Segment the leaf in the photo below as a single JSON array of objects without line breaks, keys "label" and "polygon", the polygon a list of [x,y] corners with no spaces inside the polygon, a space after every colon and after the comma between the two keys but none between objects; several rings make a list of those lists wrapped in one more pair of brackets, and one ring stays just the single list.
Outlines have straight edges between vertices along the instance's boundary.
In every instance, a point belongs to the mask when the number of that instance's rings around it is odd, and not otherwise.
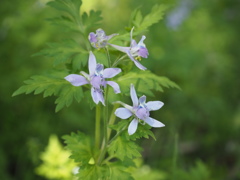
[{"label": "leaf", "polygon": [[46,4],[60,11],[62,11],[66,13],[71,17],[77,22],[79,20],[80,14],[80,7],[82,3],[82,1],[80,0],[54,0],[56,1],[51,1]]},{"label": "leaf", "polygon": [[89,137],[84,134],[80,132],[76,132],[78,133],[71,133],[71,135],[67,135],[63,136],[64,141],[66,144],[66,148],[71,151],[71,155],[70,158],[77,162],[81,164],[81,168],[87,167],[89,164],[90,159],[95,158],[93,153],[92,150],[92,146],[90,137]]},{"label": "leaf", "polygon": [[86,166],[82,168],[80,168],[79,173],[77,175],[78,179],[89,180],[100,180],[107,179],[105,178],[109,175],[106,174],[107,172],[106,166],[89,165]]},{"label": "leaf", "polygon": [[85,11],[82,16],[82,21],[85,27],[85,32],[88,32],[89,30],[90,29],[97,26],[101,23],[102,19],[101,15],[101,11],[97,11],[91,10],[88,15]]},{"label": "leaf", "polygon": [[41,75],[33,76],[29,79],[23,82],[26,84],[22,86],[14,92],[12,96],[14,96],[22,94],[27,94],[31,93],[38,94],[43,93],[43,98],[54,95],[55,96],[60,96],[56,99],[55,103],[57,104],[56,108],[56,112],[57,112],[65,106],[67,106],[67,107],[71,105],[74,99],[78,102],[80,102],[83,97],[83,93],[82,88],[81,86],[77,87],[73,86],[67,81],[63,78],[67,76],[67,72],[52,72],[54,73],[49,73],[46,75]]},{"label": "leaf", "polygon": [[109,179],[120,180],[134,180],[134,179],[129,172],[126,172],[126,167],[122,166],[124,165],[119,165],[119,162],[118,164],[116,163],[113,163],[109,164],[109,171],[110,171],[109,175]]},{"label": "leaf", "polygon": [[124,161],[125,158],[132,158],[141,157],[141,154],[139,152],[141,149],[137,144],[127,139],[124,135],[125,134],[118,136],[109,146],[108,151],[111,157],[112,156],[113,156],[121,160],[122,161]]},{"label": "leaf", "polygon": [[[76,56],[80,54],[84,54],[84,55],[88,54],[88,51],[85,50],[80,47],[80,45],[73,40],[69,39],[70,40],[65,40],[59,43],[47,43],[48,47],[33,55],[33,56],[42,55],[48,57],[52,57],[54,60],[54,64],[55,66],[61,63],[65,63],[66,61],[71,60]],[[89,59],[82,59],[82,61],[86,61]],[[83,64],[86,62],[82,63]]]},{"label": "leaf", "polygon": [[148,139],[150,135],[155,141],[156,139],[156,138],[152,131],[151,130],[151,126],[147,125],[148,124],[143,125],[139,123],[137,130],[133,135],[129,136],[129,137],[130,140],[134,140],[139,139],[143,137]]},{"label": "leaf", "polygon": [[121,92],[129,96],[129,94],[130,84],[134,84],[137,91],[140,94],[150,95],[153,96],[153,90],[163,92],[163,87],[168,88],[175,88],[180,89],[178,85],[167,78],[162,76],[158,76],[154,74],[149,71],[141,71],[141,73],[131,72],[128,73],[118,78],[116,81],[120,85],[121,89]]},{"label": "leaf", "polygon": [[143,18],[140,11],[138,10],[136,10],[134,17],[132,21],[133,26],[135,26],[137,31],[143,31],[147,30],[150,26],[158,22],[163,18],[164,12],[165,11],[167,7],[164,5],[160,5],[156,4],[152,9],[150,13],[148,14]]}]

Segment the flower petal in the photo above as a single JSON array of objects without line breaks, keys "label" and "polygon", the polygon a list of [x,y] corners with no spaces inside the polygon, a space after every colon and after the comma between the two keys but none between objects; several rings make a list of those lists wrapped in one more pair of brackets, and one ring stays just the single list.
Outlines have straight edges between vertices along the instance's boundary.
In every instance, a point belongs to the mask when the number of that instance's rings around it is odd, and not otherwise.
[{"label": "flower petal", "polygon": [[165,125],[159,121],[156,120],[150,117],[148,117],[145,119],[143,120],[148,124],[153,127],[164,127]]},{"label": "flower petal", "polygon": [[130,33],[130,41],[131,43],[133,39],[132,36],[134,28],[134,26],[133,26]]},{"label": "flower petal", "polygon": [[95,33],[91,32],[88,37],[88,38],[91,44],[92,43],[96,43],[97,41],[97,39]]},{"label": "flower petal", "polygon": [[92,86],[91,90],[91,94],[94,102],[97,104],[99,103],[100,100],[104,106],[105,105],[102,91],[99,89],[93,88]]},{"label": "flower petal", "polygon": [[138,120],[134,118],[129,125],[128,130],[129,135],[131,135],[135,133],[137,129],[138,125]]},{"label": "flower petal", "polygon": [[127,51],[131,50],[130,49],[130,47],[124,47],[112,44],[109,43],[107,44],[118,50],[122,52],[127,53]]},{"label": "flower petal", "polygon": [[65,79],[70,82],[73,86],[80,86],[86,84],[88,84],[89,83],[86,78],[80,75],[72,74],[71,74],[67,76],[66,75]]},{"label": "flower petal", "polygon": [[133,111],[133,107],[126,104],[120,101],[117,101],[113,103],[118,103],[125,107],[127,109],[131,111],[132,112]]},{"label": "flower petal", "polygon": [[133,115],[131,111],[125,108],[118,108],[117,110],[116,108],[115,114],[116,116],[122,119],[126,119]]},{"label": "flower petal", "polygon": [[106,81],[107,84],[111,86],[114,90],[115,93],[117,94],[121,92],[120,89],[119,85],[115,82],[113,81]]},{"label": "flower petal", "polygon": [[147,48],[144,47],[140,47],[138,51],[138,55],[144,58],[147,58],[149,53],[148,52]]},{"label": "flower petal", "polygon": [[118,35],[120,34],[117,33],[113,34],[106,36],[106,39],[109,40],[113,37]]},{"label": "flower petal", "polygon": [[101,77],[97,76],[95,76],[91,79],[90,83],[91,81],[91,85],[95,88],[100,89],[101,84],[102,86],[102,81]]},{"label": "flower petal", "polygon": [[139,100],[140,105],[141,104],[145,104],[146,98],[146,96],[144,95],[140,97]]},{"label": "flower petal", "polygon": [[88,63],[89,73],[90,76],[94,74],[96,67],[97,66],[96,59],[93,53],[92,52],[91,50],[90,52],[89,59]]},{"label": "flower petal", "polygon": [[111,78],[115,76],[121,72],[121,69],[119,68],[107,68],[103,70],[103,77],[106,78]]},{"label": "flower petal", "polygon": [[136,92],[133,84],[131,84],[130,91],[130,93],[133,104],[134,108],[136,106],[138,106],[138,100]]},{"label": "flower petal", "polygon": [[150,101],[146,103],[146,105],[149,111],[153,111],[158,110],[164,105],[164,103],[160,101]]},{"label": "flower petal", "polygon": [[128,50],[127,54],[129,57],[135,64],[138,68],[142,70],[146,70],[148,68],[145,67],[136,60],[134,58],[130,53]]}]

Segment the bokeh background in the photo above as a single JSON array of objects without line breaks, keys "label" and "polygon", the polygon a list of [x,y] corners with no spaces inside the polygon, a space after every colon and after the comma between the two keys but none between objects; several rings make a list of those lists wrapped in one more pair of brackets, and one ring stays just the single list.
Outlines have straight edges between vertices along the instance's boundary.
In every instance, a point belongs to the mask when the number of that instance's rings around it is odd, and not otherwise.
[{"label": "bokeh background", "polygon": [[[149,32],[144,33],[147,37],[146,42],[151,56],[142,62],[148,69],[161,76],[166,76],[178,84],[182,90],[172,89],[165,89],[165,93],[156,93],[157,99],[161,99],[166,105],[159,112],[159,118],[167,127],[159,129],[153,129],[158,141],[151,139],[143,140],[139,142],[144,149],[143,154],[144,163],[148,164],[151,168],[166,174],[166,179],[193,180],[218,180],[222,179],[235,180],[240,179],[240,69],[240,1],[218,0],[191,0],[165,1],[150,0],[146,1],[132,0],[84,0],[82,10],[94,9],[103,11],[103,28],[109,34],[124,28],[128,25],[129,16],[134,9],[139,6],[144,15],[150,11],[153,5],[157,3],[164,3],[169,5],[163,20],[150,28]],[[24,80],[35,74],[39,74],[52,67],[52,60],[40,56],[32,57],[32,55],[46,46],[46,42],[55,42],[61,40],[66,35],[58,28],[48,23],[47,18],[55,16],[58,12],[44,5],[48,0],[2,0],[0,7],[0,131],[0,180],[40,180],[45,178],[35,174],[35,169],[41,162],[39,156],[48,144],[49,135],[55,134],[59,137],[77,130],[92,134],[94,130],[94,123],[90,127],[89,119],[93,118],[93,113],[89,113],[83,103],[76,103],[55,114],[54,96],[43,99],[42,95],[22,95],[11,97],[13,92],[22,85]],[[171,176],[174,170],[175,176]]]}]

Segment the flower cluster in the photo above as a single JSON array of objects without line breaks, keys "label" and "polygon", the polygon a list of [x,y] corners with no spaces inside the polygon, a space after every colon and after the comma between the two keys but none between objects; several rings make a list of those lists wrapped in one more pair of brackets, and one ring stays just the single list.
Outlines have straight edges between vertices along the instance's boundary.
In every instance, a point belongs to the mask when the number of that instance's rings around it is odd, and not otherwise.
[{"label": "flower cluster", "polygon": [[[64,78],[74,86],[81,86],[87,84],[91,84],[91,95],[94,101],[97,105],[100,101],[105,106],[104,97],[104,89],[107,85],[111,86],[116,94],[120,93],[120,89],[119,85],[115,82],[105,80],[108,78],[113,78],[121,72],[121,68],[106,68],[101,64],[97,63],[96,59],[93,53],[90,51],[89,59],[88,64],[89,74],[82,71],[80,73],[83,75],[71,74]],[[158,121],[150,117],[150,111],[154,111],[160,109],[164,104],[160,101],[152,101],[146,102],[146,96],[142,96],[138,99],[134,86],[131,83],[130,92],[131,98],[134,106],[130,106],[122,102],[118,101],[117,102],[124,106],[115,110],[115,115],[122,119],[127,119],[133,117],[129,125],[128,130],[129,136],[135,133],[137,129],[139,123],[143,124],[147,123],[152,127],[161,127],[166,126]],[[142,70],[146,70],[146,68],[138,61],[142,58],[148,58],[148,50],[143,42],[146,38],[144,35],[138,43],[132,38],[134,28],[132,28],[130,34],[130,47],[124,47],[112,44],[107,41],[119,34],[114,34],[107,36],[102,29],[97,29],[95,34],[93,31],[89,34],[88,38],[92,46],[97,49],[104,48],[108,45],[126,54],[134,63],[138,68]]]}]

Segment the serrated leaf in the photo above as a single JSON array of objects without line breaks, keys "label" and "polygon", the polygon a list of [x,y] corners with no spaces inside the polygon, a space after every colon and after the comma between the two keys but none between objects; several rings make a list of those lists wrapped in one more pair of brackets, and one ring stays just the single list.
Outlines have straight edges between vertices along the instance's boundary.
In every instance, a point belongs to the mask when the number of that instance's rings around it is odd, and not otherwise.
[{"label": "serrated leaf", "polygon": [[78,102],[80,102],[83,97],[83,93],[81,85],[80,87],[78,87],[72,86],[69,82],[64,79],[67,75],[66,71],[61,73],[56,73],[45,75],[32,76],[31,78],[23,82],[26,84],[24,85],[15,91],[12,96],[14,96],[25,93],[26,94],[32,93],[37,94],[43,93],[43,97],[45,98],[45,97],[54,95],[55,96],[60,96],[56,99],[55,103],[57,104],[56,108],[56,112],[57,112],[65,106],[67,106],[67,107],[71,105],[74,99]]},{"label": "serrated leaf", "polygon": [[51,1],[46,4],[60,11],[62,11],[68,14],[74,19],[77,21],[79,19],[80,13],[80,7],[82,3],[82,1],[80,0],[54,0],[56,1]]},{"label": "serrated leaf", "polygon": [[82,168],[80,168],[79,173],[77,175],[78,179],[89,180],[100,180],[107,179],[108,174],[106,173],[108,173],[107,168],[106,166],[89,165],[86,166]]},{"label": "serrated leaf", "polygon": [[77,24],[75,22],[68,18],[64,16],[59,17],[46,19],[53,25],[56,25],[62,28],[60,29],[64,31],[66,32],[70,31],[77,32],[81,32],[81,30]]},{"label": "serrated leaf", "polygon": [[67,149],[71,151],[71,155],[70,158],[77,162],[81,164],[81,168],[83,168],[89,164],[87,163],[91,160],[89,159],[95,158],[93,153],[92,150],[92,146],[90,137],[89,137],[84,134],[80,132],[76,132],[78,133],[71,133],[71,135],[67,135],[63,136],[64,141],[67,145],[66,146]]},{"label": "serrated leaf", "polygon": [[145,125],[139,124],[137,130],[133,135],[129,136],[130,141],[131,140],[135,140],[139,139],[143,137],[148,139],[150,135],[155,141],[156,139],[156,138],[152,131],[151,130],[151,126],[150,126],[146,124]]},{"label": "serrated leaf", "polygon": [[[59,43],[47,43],[48,47],[33,55],[33,56],[42,55],[48,57],[52,57],[54,60],[54,64],[55,66],[61,63],[65,63],[66,61],[71,60],[76,56],[80,54],[88,54],[88,51],[85,50],[80,47],[80,45],[73,40],[65,40]],[[89,59],[82,59],[82,61],[86,61]],[[84,64],[83,62],[82,64]]]},{"label": "serrated leaf", "polygon": [[110,171],[109,175],[109,179],[118,180],[134,180],[134,179],[129,172],[126,172],[126,167],[119,165],[111,163],[109,166],[109,171]]},{"label": "serrated leaf", "polygon": [[101,15],[101,11],[97,11],[91,10],[88,15],[85,11],[82,16],[82,21],[85,27],[85,31],[87,31],[92,28],[97,26],[101,23],[102,19]]},{"label": "serrated leaf", "polygon": [[64,106],[69,107],[72,103],[75,98],[79,103],[83,96],[82,86],[81,88],[81,86],[77,87],[74,86],[69,83],[62,89],[62,90],[55,102],[55,104],[57,104],[55,111],[57,112],[63,108]]},{"label": "serrated leaf", "polygon": [[139,150],[141,149],[137,144],[133,142],[128,140],[124,135],[119,135],[109,146],[108,151],[110,155],[118,158],[122,161],[126,158],[132,158],[141,157],[141,153],[140,155]]},{"label": "serrated leaf", "polygon": [[158,22],[163,18],[164,12],[165,11],[167,7],[164,5],[160,5],[156,4],[152,9],[151,12],[144,17],[141,23],[139,23],[140,18],[137,16],[139,16],[141,15],[135,16],[135,20],[134,18],[133,23],[136,22],[137,22],[137,24],[135,23],[136,25],[136,29],[139,31],[147,30],[150,26]]},{"label": "serrated leaf", "polygon": [[153,96],[153,90],[163,92],[163,87],[168,88],[175,88],[180,89],[178,85],[167,78],[162,76],[158,76],[154,74],[149,71],[141,71],[141,73],[131,72],[128,73],[118,78],[116,81],[120,86],[121,88],[121,92],[129,96],[129,92],[130,84],[134,84],[137,91],[139,93],[147,95]]}]

